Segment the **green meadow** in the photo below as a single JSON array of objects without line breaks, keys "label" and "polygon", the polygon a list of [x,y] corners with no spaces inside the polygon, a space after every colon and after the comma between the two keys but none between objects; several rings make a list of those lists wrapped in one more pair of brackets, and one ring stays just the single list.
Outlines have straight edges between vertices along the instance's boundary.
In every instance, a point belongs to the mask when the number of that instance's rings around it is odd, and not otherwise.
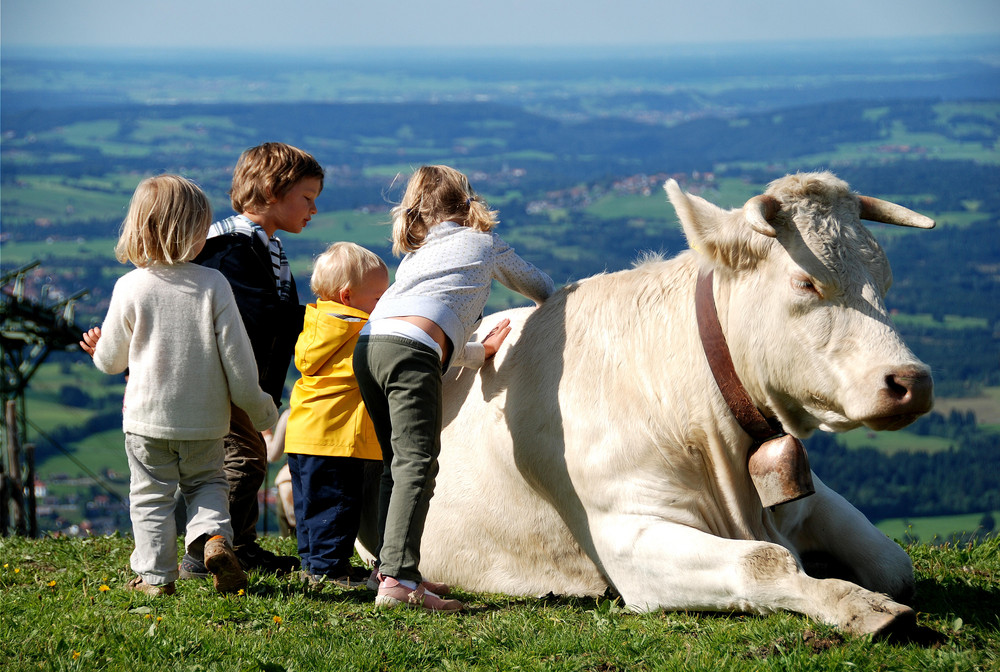
[{"label": "green meadow", "polygon": [[921,452],[932,453],[952,448],[956,445],[954,440],[939,436],[923,436],[904,430],[893,432],[874,432],[865,428],[859,428],[837,435],[838,441],[850,449],[873,448],[884,454],[891,455],[897,453]]},{"label": "green meadow", "polygon": [[[653,671],[722,672],[810,670],[969,672],[1000,669],[1000,625],[997,616],[1000,539],[969,545],[934,547],[917,544],[906,545],[915,567],[917,629],[888,639],[847,635],[795,614],[780,612],[764,616],[738,613],[670,612],[631,613],[615,598],[523,597],[455,591],[469,608],[456,616],[429,615],[415,610],[375,610],[372,593],[364,589],[311,588],[296,576],[278,577],[251,574],[248,589],[241,595],[219,596],[207,580],[180,581],[175,596],[154,598],[124,590],[132,541],[128,535],[84,538],[0,539],[0,629],[5,671],[50,670],[304,670],[470,670],[499,670],[588,672]],[[267,537],[262,542],[273,551],[295,552],[294,539]]]},{"label": "green meadow", "polygon": [[1000,511],[993,511],[969,514],[946,516],[912,517],[887,519],[877,522],[876,526],[890,538],[900,541],[918,541],[937,544],[947,541],[956,535],[976,533],[977,531],[990,532],[997,536],[997,528],[989,530],[982,528],[982,521],[987,515],[1000,524]]}]

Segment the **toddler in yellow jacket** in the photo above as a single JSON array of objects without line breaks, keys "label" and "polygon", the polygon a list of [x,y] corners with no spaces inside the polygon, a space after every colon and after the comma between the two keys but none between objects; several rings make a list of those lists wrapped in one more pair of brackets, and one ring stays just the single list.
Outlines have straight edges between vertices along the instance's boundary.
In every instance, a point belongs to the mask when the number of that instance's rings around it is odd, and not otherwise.
[{"label": "toddler in yellow jacket", "polygon": [[292,390],[285,444],[292,484],[298,549],[305,577],[312,582],[328,581],[346,587],[363,585],[369,574],[350,564],[361,519],[365,467],[383,459],[373,425],[366,412],[353,371],[353,353],[359,333],[376,303],[388,287],[388,268],[379,256],[353,243],[342,242],[331,245],[316,261],[310,285],[318,300],[306,307],[304,325],[295,347],[295,364],[301,376]]}]

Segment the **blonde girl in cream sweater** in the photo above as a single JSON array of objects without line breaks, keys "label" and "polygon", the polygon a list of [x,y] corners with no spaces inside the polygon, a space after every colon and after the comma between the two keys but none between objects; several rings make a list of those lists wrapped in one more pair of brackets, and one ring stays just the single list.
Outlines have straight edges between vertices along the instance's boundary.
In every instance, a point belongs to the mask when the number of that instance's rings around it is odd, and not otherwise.
[{"label": "blonde girl in cream sweater", "polygon": [[144,179],[136,189],[116,247],[117,260],[137,266],[117,281],[103,326],[86,331],[80,344],[101,371],[110,374],[128,373],[123,412],[126,451],[130,468],[130,512],[136,544],[130,563],[136,575],[126,587],[152,595],[174,594],[177,575],[177,532],[174,520],[174,494],[179,486],[189,512],[186,533],[187,548],[204,549],[205,561],[220,592],[235,592],[247,585],[245,574],[231,548],[232,531],[228,507],[228,484],[223,471],[223,437],[229,429],[230,402],[245,410],[259,430],[274,426],[278,416],[272,398],[260,389],[253,353],[228,281],[218,271],[190,263],[204,245],[212,211],[204,193],[194,183],[173,174]]}]

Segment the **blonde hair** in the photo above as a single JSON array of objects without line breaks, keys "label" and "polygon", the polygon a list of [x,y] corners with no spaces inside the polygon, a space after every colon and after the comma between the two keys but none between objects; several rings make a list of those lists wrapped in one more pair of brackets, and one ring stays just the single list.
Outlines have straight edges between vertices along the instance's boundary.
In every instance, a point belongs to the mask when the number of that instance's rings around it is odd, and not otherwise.
[{"label": "blonde hair", "polygon": [[340,290],[360,287],[371,272],[378,270],[388,271],[387,266],[378,255],[359,245],[349,242],[338,242],[333,244],[316,259],[310,285],[314,295],[323,300],[337,300]]},{"label": "blonde hair", "polygon": [[211,206],[204,192],[194,183],[178,175],[166,174],[145,179],[137,187],[131,199],[127,215],[122,224],[119,239],[115,249],[116,257],[122,263],[132,263],[139,268],[155,263],[173,264],[191,260],[195,256],[200,245],[204,240],[212,220]]},{"label": "blonde hair", "polygon": [[421,166],[410,178],[401,202],[392,209],[393,225],[393,253],[398,256],[416,250],[421,247],[429,229],[440,222],[451,221],[483,232],[490,231],[497,225],[497,212],[489,210],[488,206],[473,190],[466,176],[459,171],[444,165]]},{"label": "blonde hair", "polygon": [[232,187],[229,193],[233,209],[238,213],[250,212],[257,213],[264,211],[270,203],[281,198],[300,180],[311,177],[318,178],[322,189],[324,174],[323,168],[313,156],[293,146],[276,142],[269,142],[247,149],[241,154],[233,173]]}]

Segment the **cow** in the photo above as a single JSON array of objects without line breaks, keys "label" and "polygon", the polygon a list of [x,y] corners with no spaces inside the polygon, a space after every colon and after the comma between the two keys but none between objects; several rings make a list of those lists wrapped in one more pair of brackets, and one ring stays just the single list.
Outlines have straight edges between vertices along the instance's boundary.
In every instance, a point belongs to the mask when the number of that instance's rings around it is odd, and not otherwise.
[{"label": "cow", "polygon": [[[877,430],[901,428],[932,408],[933,386],[929,368],[911,353],[894,327],[883,301],[893,279],[886,256],[860,219],[930,228],[933,221],[901,206],[856,194],[831,172],[789,174],[739,209],[725,210],[668,182],[664,185],[691,248],[670,259],[652,255],[627,270],[596,275],[564,286],[539,307],[515,309],[484,318],[480,338],[501,318],[510,318],[513,333],[483,370],[454,370],[447,375],[440,467],[422,541],[420,568],[425,577],[469,590],[522,595],[618,595],[631,610],[737,611],[764,614],[787,609],[850,633],[890,634],[914,626],[912,564],[906,552],[812,473],[812,495],[776,506],[764,506],[748,470],[749,455],[759,444],[738,422],[714,377],[696,322],[696,285],[706,282],[736,375],[758,412],[785,434],[804,439],[816,430],[839,432],[862,426]],[[842,578],[809,575],[803,560],[823,556]],[[371,527],[361,534],[361,549],[375,546]]]}]

